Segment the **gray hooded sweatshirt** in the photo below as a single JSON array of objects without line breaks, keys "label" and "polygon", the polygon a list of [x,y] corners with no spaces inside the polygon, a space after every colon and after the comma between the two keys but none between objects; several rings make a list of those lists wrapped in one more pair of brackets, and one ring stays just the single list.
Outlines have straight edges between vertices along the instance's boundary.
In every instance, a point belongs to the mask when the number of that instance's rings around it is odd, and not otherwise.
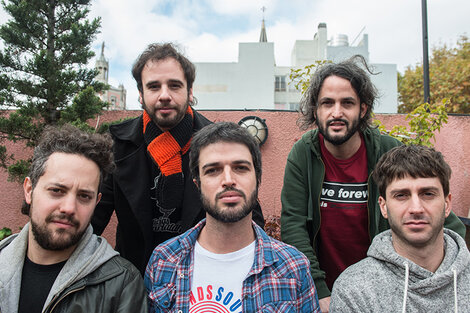
[{"label": "gray hooded sweatshirt", "polygon": [[445,256],[441,264],[434,274],[409,260],[397,254],[392,245],[391,231],[387,230],[375,237],[368,251],[368,257],[361,261],[347,268],[334,283],[331,301],[330,312],[460,312],[470,312],[470,254],[463,239],[457,233],[444,228]]},{"label": "gray hooded sweatshirt", "polygon": [[[73,283],[85,277],[109,260],[118,254],[106,241],[105,239],[92,234],[92,227],[89,226],[76,248],[61,270],[54,283],[44,305],[45,309],[55,296],[59,294]],[[12,313],[17,312],[19,300],[22,271],[24,261],[27,248],[29,223],[18,234],[7,238],[0,242],[0,309],[1,313]]]}]

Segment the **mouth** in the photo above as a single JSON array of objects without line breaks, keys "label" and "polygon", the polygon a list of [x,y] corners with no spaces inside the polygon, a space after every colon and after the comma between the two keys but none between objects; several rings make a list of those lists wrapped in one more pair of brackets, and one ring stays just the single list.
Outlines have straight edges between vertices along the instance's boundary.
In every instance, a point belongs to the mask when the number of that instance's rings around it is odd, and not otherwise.
[{"label": "mouth", "polygon": [[76,227],[76,224],[71,222],[67,220],[53,220],[49,223],[52,223],[57,226],[61,228],[72,228]]},{"label": "mouth", "polygon": [[419,220],[412,220],[414,221],[409,221],[404,223],[405,225],[406,226],[413,229],[419,229],[423,228],[429,224],[427,221]]},{"label": "mouth", "polygon": [[163,114],[167,114],[170,113],[175,110],[174,108],[170,107],[159,107],[161,108],[157,108],[156,110]]},{"label": "mouth", "polygon": [[219,200],[224,203],[233,203],[238,202],[245,197],[239,192],[235,191],[225,191],[227,192],[223,192],[216,198]]},{"label": "mouth", "polygon": [[349,125],[348,124],[347,121],[338,119],[334,119],[336,120],[329,121],[327,124],[327,128],[328,127],[335,131],[340,130],[341,130]]}]

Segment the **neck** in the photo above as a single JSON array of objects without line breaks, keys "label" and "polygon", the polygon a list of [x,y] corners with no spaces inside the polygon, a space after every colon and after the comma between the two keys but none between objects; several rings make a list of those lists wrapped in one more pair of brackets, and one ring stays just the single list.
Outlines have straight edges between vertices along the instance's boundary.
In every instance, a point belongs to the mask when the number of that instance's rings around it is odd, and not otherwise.
[{"label": "neck", "polygon": [[64,261],[68,259],[75,249],[77,247],[75,246],[70,247],[64,250],[56,251],[43,249],[36,241],[32,232],[30,228],[28,235],[28,242],[27,255],[29,259],[33,262],[37,264],[43,265],[47,265],[59,263]]},{"label": "neck", "polygon": [[434,242],[421,247],[410,246],[409,243],[405,243],[397,238],[392,231],[392,240],[393,246],[396,252],[400,255],[410,260],[421,267],[426,269],[434,273],[439,267],[443,260],[445,255],[443,231],[435,238]]},{"label": "neck", "polygon": [[223,254],[237,251],[247,246],[254,241],[255,235],[253,227],[251,213],[240,221],[233,223],[224,223],[216,220],[207,214],[206,219],[206,224],[199,235],[198,240],[199,244],[207,250],[214,253]]},{"label": "neck", "polygon": [[337,159],[347,159],[353,156],[359,149],[361,145],[361,140],[360,133],[357,131],[349,140],[344,143],[340,145],[335,145],[328,141],[324,139],[324,143],[327,150]]}]

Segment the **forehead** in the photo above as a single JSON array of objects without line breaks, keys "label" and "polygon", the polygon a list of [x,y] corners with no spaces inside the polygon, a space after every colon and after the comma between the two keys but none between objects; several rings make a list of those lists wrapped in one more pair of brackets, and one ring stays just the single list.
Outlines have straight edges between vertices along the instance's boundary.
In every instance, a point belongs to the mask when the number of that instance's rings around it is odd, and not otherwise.
[{"label": "forehead", "polygon": [[386,192],[388,193],[394,190],[408,190],[412,192],[417,191],[424,189],[428,189],[433,188],[440,190],[443,194],[443,188],[439,178],[435,177],[429,178],[414,178],[410,176],[406,176],[402,178],[395,178],[387,187]]},{"label": "forehead", "polygon": [[324,80],[319,93],[319,98],[326,97],[338,96],[338,95],[342,96],[353,97],[358,98],[358,96],[351,84],[350,81],[341,77],[332,75],[328,77]]},{"label": "forehead", "polygon": [[86,158],[86,157],[74,154],[62,153],[52,153],[45,164],[45,170],[43,175],[39,178],[38,182],[49,183],[74,184],[79,184],[85,187],[91,188],[92,187],[97,189],[99,184],[100,172],[98,165],[93,161]]},{"label": "forehead", "polygon": [[185,84],[186,82],[183,69],[180,63],[175,59],[170,57],[162,60],[149,60],[145,65],[142,71],[142,81],[156,80],[161,79],[177,79],[183,81]]},{"label": "forehead", "polygon": [[240,143],[230,142],[218,142],[207,145],[200,150],[199,159],[199,166],[201,167],[206,164],[213,163],[223,163],[242,160],[250,162],[252,165],[253,161],[249,148],[245,145]]}]

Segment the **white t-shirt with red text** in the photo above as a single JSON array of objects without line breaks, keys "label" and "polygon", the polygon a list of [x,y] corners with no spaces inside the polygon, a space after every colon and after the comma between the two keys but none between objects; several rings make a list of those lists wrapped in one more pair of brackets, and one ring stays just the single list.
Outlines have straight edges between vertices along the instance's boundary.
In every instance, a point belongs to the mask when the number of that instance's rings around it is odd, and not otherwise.
[{"label": "white t-shirt with red text", "polygon": [[194,252],[194,260],[191,286],[190,307],[189,313],[215,312],[232,313],[242,313],[242,288],[243,282],[247,276],[254,262],[255,246],[255,241],[240,250],[225,254],[219,254],[213,253],[205,249],[196,241]]}]

